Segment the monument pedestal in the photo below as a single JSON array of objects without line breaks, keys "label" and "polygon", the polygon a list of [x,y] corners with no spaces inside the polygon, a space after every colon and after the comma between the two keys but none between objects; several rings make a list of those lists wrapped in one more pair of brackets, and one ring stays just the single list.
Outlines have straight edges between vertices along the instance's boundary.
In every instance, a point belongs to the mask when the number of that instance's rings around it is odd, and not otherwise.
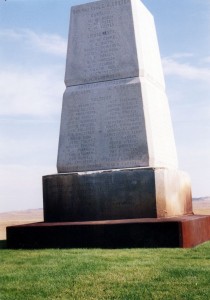
[{"label": "monument pedestal", "polygon": [[43,176],[44,222],[62,222],[111,220],[145,218],[168,217],[192,214],[191,187],[189,178],[187,174],[181,171],[171,169],[159,168],[138,168],[134,169],[126,169],[111,171],[87,173],[71,173]]},{"label": "monument pedestal", "polygon": [[210,216],[190,215],[192,216],[184,216],[173,218],[154,218],[104,221],[84,222],[62,222],[50,223],[46,222],[7,227],[7,248],[16,249],[20,248],[25,249],[54,248],[112,248],[157,247],[165,247],[172,248],[176,247],[187,248],[193,247],[210,239]]}]

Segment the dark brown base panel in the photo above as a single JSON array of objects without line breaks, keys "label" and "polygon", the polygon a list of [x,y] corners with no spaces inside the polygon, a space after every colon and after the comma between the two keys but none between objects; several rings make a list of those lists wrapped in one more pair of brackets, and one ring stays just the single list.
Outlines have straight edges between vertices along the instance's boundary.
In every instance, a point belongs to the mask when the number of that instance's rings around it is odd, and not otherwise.
[{"label": "dark brown base panel", "polygon": [[148,248],[163,247],[172,248],[177,247],[188,248],[193,247],[210,239],[210,216],[192,215],[173,218],[162,218],[158,219],[154,218],[104,221],[71,222],[55,223],[47,223],[45,222],[7,227],[7,248],[16,249],[20,248],[25,249],[54,248],[136,248],[144,247]]},{"label": "dark brown base panel", "polygon": [[178,170],[163,168],[134,168],[115,171],[108,170],[101,173],[81,174],[75,173],[71,173],[48,175],[43,177],[43,190],[44,222],[67,222],[111,220],[148,218],[167,217],[187,215],[192,213],[192,206],[191,187],[188,175],[184,172]]}]

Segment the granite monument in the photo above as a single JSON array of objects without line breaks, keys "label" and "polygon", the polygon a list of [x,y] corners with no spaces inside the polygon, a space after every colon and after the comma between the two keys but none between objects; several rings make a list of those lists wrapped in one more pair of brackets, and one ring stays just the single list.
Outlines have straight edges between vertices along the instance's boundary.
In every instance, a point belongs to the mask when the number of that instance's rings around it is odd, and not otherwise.
[{"label": "granite monument", "polygon": [[59,175],[47,176],[43,178],[44,188],[45,221],[73,221],[122,219],[170,216],[188,214],[192,213],[192,204],[189,177],[177,169],[177,157],[169,108],[165,89],[165,85],[153,16],[139,0],[108,0],[94,2],[83,5],[72,7],[71,12],[65,80],[66,88],[63,99],[57,168]]}]

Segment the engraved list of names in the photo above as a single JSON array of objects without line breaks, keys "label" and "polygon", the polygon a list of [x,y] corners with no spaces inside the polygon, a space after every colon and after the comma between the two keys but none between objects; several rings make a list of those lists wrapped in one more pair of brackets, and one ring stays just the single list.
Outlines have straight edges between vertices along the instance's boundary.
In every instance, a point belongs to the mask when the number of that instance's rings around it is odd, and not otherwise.
[{"label": "engraved list of names", "polygon": [[109,81],[101,83],[76,86],[67,89],[64,99],[62,114],[61,132],[60,137],[59,158],[58,163],[61,167],[63,172],[105,169],[139,166],[145,165],[148,161],[148,154],[147,141],[145,131],[145,121],[143,111],[139,79],[129,80]]},{"label": "engraved list of names", "polygon": [[132,19],[131,14],[131,4],[129,0],[122,0],[118,1],[108,0],[73,7],[71,12],[70,33],[69,38],[67,60],[65,81],[67,86],[117,79],[132,77],[138,76],[138,64],[133,25],[133,22],[125,22],[125,20]]}]

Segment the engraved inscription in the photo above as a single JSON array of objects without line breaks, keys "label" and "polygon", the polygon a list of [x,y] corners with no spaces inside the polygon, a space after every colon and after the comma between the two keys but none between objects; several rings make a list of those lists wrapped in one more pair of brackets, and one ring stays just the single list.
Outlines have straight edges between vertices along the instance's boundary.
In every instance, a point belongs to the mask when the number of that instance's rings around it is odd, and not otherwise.
[{"label": "engraved inscription", "polygon": [[71,23],[68,48],[65,82],[67,86],[122,78],[138,76],[138,65],[131,8],[130,0],[112,1],[101,1],[78,6],[72,8],[71,19]]},{"label": "engraved inscription", "polygon": [[91,12],[95,12],[100,11],[101,14],[101,11],[107,8],[112,8],[122,6],[126,4],[130,3],[130,0],[120,0],[112,1],[108,0],[105,2],[106,1],[102,1],[95,3],[94,3],[87,5],[79,5],[72,8],[73,14],[77,14]]},{"label": "engraved inscription", "polygon": [[121,84],[111,83],[106,84],[102,83],[93,89],[91,84],[85,87],[79,87],[69,88],[69,92],[64,97],[64,104],[61,125],[61,132],[59,149],[58,164],[62,172],[104,169],[127,167],[142,166],[148,164],[148,155],[147,142],[145,130],[145,123],[142,104],[140,88],[140,83],[129,83],[125,80],[121,80]]}]

